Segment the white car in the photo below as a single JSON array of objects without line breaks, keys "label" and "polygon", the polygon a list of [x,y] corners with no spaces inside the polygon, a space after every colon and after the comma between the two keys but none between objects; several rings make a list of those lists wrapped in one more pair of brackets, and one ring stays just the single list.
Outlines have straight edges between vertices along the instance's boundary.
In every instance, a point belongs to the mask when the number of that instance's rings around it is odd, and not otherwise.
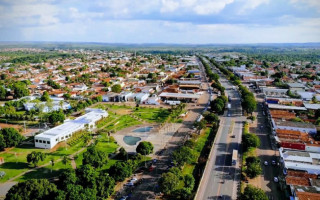
[{"label": "white car", "polygon": [[130,183],[126,183],[125,186],[134,186],[134,183],[132,182],[128,182]]},{"label": "white car", "polygon": [[132,182],[138,181],[137,180],[137,178],[133,178],[129,181]]},{"label": "white car", "polygon": [[279,182],[278,177],[274,177],[274,182],[278,183]]},{"label": "white car", "polygon": [[268,161],[264,161],[264,165],[267,166],[268,165]]}]

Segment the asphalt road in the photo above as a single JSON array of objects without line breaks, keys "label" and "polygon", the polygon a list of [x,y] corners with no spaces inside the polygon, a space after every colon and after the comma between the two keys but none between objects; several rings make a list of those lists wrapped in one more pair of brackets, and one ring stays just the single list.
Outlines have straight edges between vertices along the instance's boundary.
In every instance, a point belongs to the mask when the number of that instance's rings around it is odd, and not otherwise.
[{"label": "asphalt road", "polygon": [[233,89],[233,85],[229,83],[223,75],[220,75],[220,82],[226,89],[226,94],[231,97],[231,109],[225,112],[223,116],[220,117],[221,122],[218,130],[213,148],[209,158],[208,165],[203,175],[203,179],[200,185],[196,199],[236,199],[240,181],[239,158],[236,165],[232,165],[231,161],[233,149],[240,149],[239,146],[241,141],[242,131],[242,124],[245,119],[242,115],[240,97],[238,91]]}]

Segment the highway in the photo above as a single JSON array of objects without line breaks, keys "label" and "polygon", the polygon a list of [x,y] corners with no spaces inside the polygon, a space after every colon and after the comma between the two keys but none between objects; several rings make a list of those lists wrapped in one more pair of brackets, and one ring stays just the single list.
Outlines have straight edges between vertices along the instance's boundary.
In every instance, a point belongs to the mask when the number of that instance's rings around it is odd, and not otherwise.
[{"label": "highway", "polygon": [[[231,159],[233,149],[240,149],[239,146],[241,141],[242,131],[242,124],[245,119],[242,115],[240,96],[237,90],[234,90],[233,87],[223,75],[220,75],[220,82],[226,89],[226,93],[231,99],[231,109],[225,111],[224,115],[220,117],[220,126],[217,133],[213,147],[209,156],[209,159],[201,181],[197,195],[195,199],[237,199],[237,193],[239,189],[240,179],[239,158],[237,164],[232,166]],[[217,72],[214,68],[213,72]]]}]

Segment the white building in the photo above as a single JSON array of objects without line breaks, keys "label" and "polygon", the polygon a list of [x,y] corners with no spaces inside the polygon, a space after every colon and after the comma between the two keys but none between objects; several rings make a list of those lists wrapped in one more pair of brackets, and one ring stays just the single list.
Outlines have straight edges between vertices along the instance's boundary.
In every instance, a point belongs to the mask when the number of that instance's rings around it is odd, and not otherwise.
[{"label": "white building", "polygon": [[99,109],[86,109],[86,114],[75,119],[76,120],[71,120],[60,125],[35,136],[35,147],[40,148],[50,149],[60,142],[63,141],[67,140],[69,138],[76,132],[86,128],[87,126],[90,130],[91,129],[95,128],[95,123],[102,118],[108,116],[108,113],[106,111]]}]

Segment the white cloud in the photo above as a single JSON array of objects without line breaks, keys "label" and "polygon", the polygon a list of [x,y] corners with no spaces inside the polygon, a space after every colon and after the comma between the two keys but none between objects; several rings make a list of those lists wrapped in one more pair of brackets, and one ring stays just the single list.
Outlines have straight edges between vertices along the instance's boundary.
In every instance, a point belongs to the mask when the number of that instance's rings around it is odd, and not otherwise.
[{"label": "white cloud", "polygon": [[227,4],[229,4],[233,3],[234,0],[216,0],[214,1],[208,1],[201,4],[201,3],[195,6],[194,10],[196,14],[203,15],[215,14],[218,13],[224,9]]},{"label": "white cloud", "polygon": [[163,0],[161,1],[162,5],[161,10],[159,10],[163,13],[176,11],[180,6],[180,2],[179,2],[172,0]]},{"label": "white cloud", "polygon": [[238,14],[243,14],[248,11],[251,10],[252,10],[263,4],[265,4],[269,3],[270,0],[241,0],[242,5],[239,10]]},{"label": "white cloud", "polygon": [[304,4],[312,8],[316,8],[319,13],[320,11],[320,1],[318,0],[290,0],[291,3],[297,5],[297,6],[303,4]]}]

